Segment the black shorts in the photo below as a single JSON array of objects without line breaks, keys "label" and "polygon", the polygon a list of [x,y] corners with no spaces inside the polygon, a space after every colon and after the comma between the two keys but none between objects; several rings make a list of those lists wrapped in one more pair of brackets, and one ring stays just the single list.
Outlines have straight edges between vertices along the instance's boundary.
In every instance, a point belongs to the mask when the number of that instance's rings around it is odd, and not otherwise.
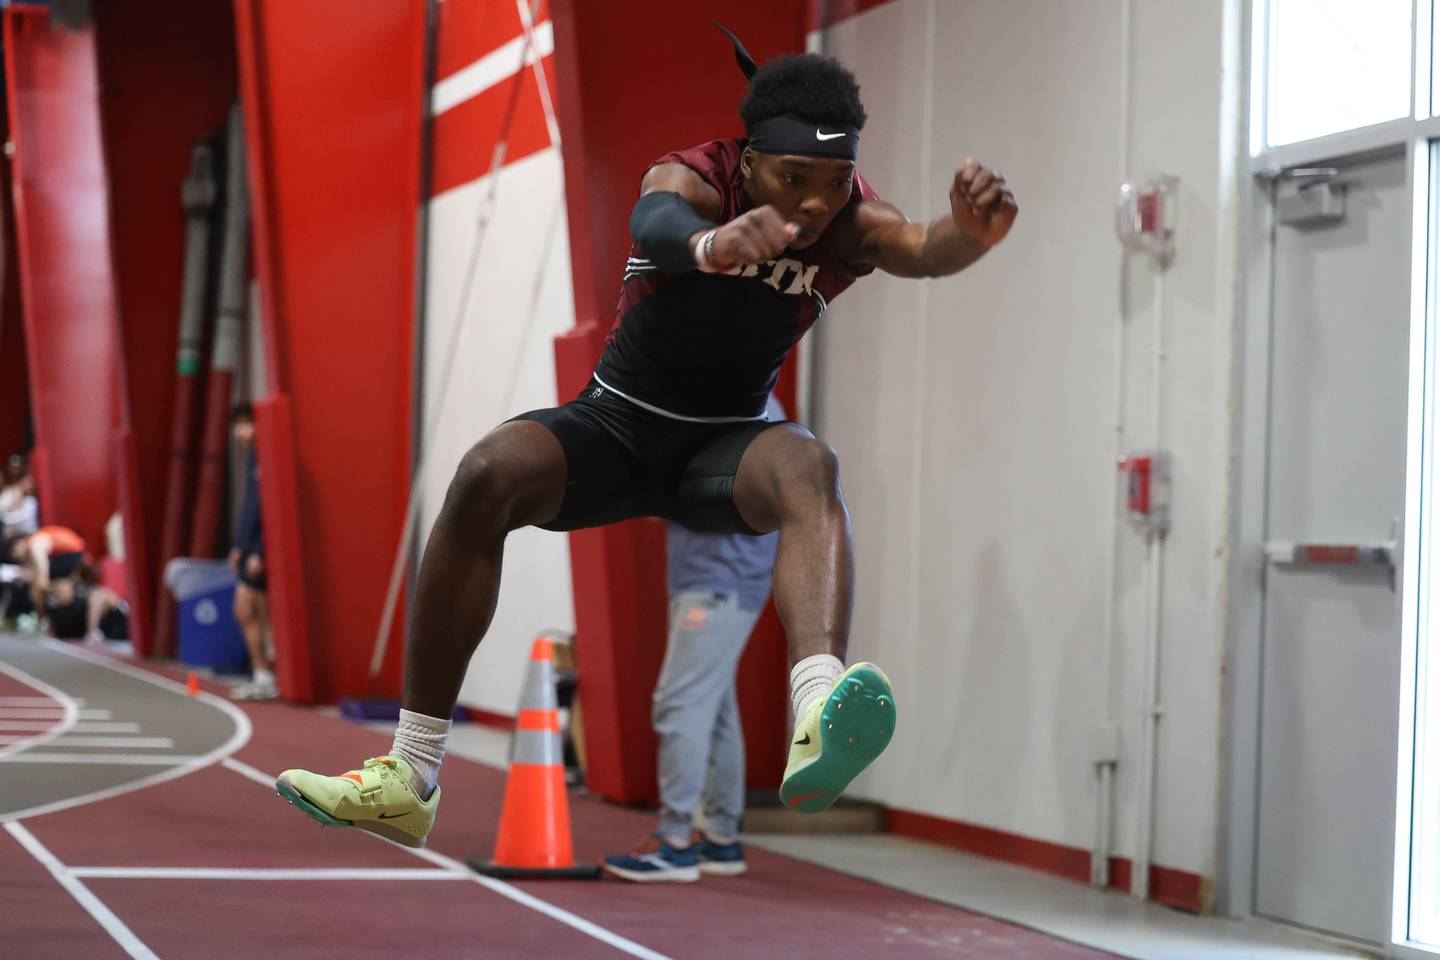
[{"label": "black shorts", "polygon": [[129,630],[128,607],[123,605],[110,609],[99,619],[98,626],[103,635],[108,639],[115,640],[131,639]]},{"label": "black shorts", "polygon": [[52,605],[47,603],[46,611],[48,618],[51,635],[58,639],[82,639],[86,636],[88,608],[85,595],[77,591],[70,603],[63,605]]},{"label": "black shorts", "polygon": [[262,566],[262,573],[258,576],[250,576],[247,572],[248,560],[253,556],[259,556],[263,562],[263,555],[250,552],[241,554],[237,568],[237,577],[238,581],[258,592],[264,593],[267,589],[265,572]]},{"label": "black shorts", "polygon": [[82,564],[85,556],[83,550],[73,552],[50,554],[49,561],[49,578],[53,580],[69,578],[77,571]]},{"label": "black shorts", "polygon": [[675,521],[695,531],[759,535],[742,520],[733,500],[734,481],[743,453],[757,436],[779,422],[759,420],[717,423],[684,421],[651,412],[591,381],[578,398],[560,407],[531,411],[512,419],[540,422],[557,437],[565,453],[568,469],[567,488],[559,515],[542,528],[563,531],[594,527],[638,517],[653,516]]}]

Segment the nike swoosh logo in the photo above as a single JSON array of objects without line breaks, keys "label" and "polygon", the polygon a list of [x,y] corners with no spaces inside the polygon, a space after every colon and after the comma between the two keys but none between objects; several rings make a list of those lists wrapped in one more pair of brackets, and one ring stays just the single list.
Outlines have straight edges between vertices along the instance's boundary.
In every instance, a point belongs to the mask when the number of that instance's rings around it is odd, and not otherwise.
[{"label": "nike swoosh logo", "polygon": [[847,134],[844,132],[829,134],[824,134],[817,128],[816,134],[817,140],[824,141],[830,140],[846,136]]},{"label": "nike swoosh logo", "polygon": [[811,743],[811,739],[807,731],[807,733],[803,740],[795,741],[795,745],[807,745]]},{"label": "nike swoosh logo", "polygon": [[394,815],[378,814],[377,819],[391,819],[402,818],[408,814],[398,814]]}]

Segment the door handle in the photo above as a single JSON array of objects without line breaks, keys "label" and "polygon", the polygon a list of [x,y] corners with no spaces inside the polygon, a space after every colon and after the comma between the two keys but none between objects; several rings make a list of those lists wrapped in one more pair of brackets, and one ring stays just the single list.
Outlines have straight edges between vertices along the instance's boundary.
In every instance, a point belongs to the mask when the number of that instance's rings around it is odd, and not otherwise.
[{"label": "door handle", "polygon": [[1262,549],[1266,561],[1277,566],[1310,567],[1329,566],[1382,566],[1386,568],[1393,592],[1396,582],[1398,540],[1363,543],[1325,543],[1286,541],[1265,541]]},{"label": "door handle", "polygon": [[1267,560],[1275,565],[1299,566],[1344,565],[1353,566],[1380,565],[1394,567],[1393,555],[1397,545],[1394,541],[1355,544],[1309,543],[1286,541],[1267,541],[1264,545],[1264,554]]}]

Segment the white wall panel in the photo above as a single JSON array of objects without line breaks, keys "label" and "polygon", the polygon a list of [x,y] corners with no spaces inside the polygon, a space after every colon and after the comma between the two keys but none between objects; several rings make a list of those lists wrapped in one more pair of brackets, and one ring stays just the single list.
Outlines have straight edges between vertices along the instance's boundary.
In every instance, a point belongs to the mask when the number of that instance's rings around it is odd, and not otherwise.
[{"label": "white wall panel", "polygon": [[[436,428],[423,444],[428,463],[423,490],[421,528],[428,533],[455,468],[463,454],[488,431],[518,412],[556,405],[552,340],[574,324],[561,160],[558,150],[548,149],[507,166],[500,175],[496,205],[481,248],[475,282],[463,316],[454,372],[445,398],[438,395],[474,237],[484,178],[449,191],[431,201],[428,292],[425,338],[426,424],[432,423],[437,403],[444,407]],[[574,629],[567,537],[563,535],[527,527],[507,539],[500,598],[492,628],[473,659],[460,696],[461,703],[504,714],[514,714],[532,637],[544,628]]]},{"label": "white wall panel", "polygon": [[[1009,240],[962,276],[927,283],[875,276],[841,297],[824,319],[818,358],[817,427],[838,450],[856,531],[858,590],[851,660],[872,656],[891,673],[901,697],[902,726],[888,752],[857,785],[858,792],[893,805],[1082,848],[1091,843],[1095,796],[1088,736],[1104,710],[1101,659],[1113,468],[1114,325],[1123,308],[1128,318],[1127,420],[1136,448],[1150,437],[1150,267],[1134,260],[1125,285],[1113,223],[1122,128],[1120,0],[1057,4],[1048,0],[896,0],[827,31],[826,49],[856,69],[871,118],[861,145],[861,171],[915,220],[940,214],[954,170],[970,153],[1007,173],[1023,211]],[[1170,377],[1167,424],[1176,458],[1176,522],[1167,557],[1156,863],[1211,874],[1217,808],[1221,617],[1219,552],[1224,548],[1224,471],[1230,300],[1216,295],[1223,267],[1220,125],[1222,5],[1142,3],[1135,3],[1131,172],[1162,169],[1182,177],[1180,255],[1169,278]],[[1117,854],[1130,853],[1138,750],[1142,611],[1140,542],[1127,534],[1120,561],[1116,716],[1122,723]]]}]

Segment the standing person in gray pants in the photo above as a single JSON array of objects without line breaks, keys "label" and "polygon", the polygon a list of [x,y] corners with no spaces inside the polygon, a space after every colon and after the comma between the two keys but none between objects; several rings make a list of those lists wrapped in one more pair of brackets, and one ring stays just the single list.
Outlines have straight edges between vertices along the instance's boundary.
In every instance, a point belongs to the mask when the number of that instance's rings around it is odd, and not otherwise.
[{"label": "standing person in gray pants", "polygon": [[[667,525],[669,628],[666,655],[654,695],[653,723],[660,738],[658,772],[662,806],[658,830],[629,854],[607,857],[603,868],[613,875],[636,882],[693,882],[705,874],[733,876],[746,871],[743,849],[738,837],[745,796],[744,742],[736,691],[736,673],[741,654],[769,596],[778,534],[759,536],[695,533],[673,522]],[[768,421],[785,420],[784,410],[772,395],[766,413]],[[703,813],[704,827],[697,835],[692,832],[697,810]]]}]

